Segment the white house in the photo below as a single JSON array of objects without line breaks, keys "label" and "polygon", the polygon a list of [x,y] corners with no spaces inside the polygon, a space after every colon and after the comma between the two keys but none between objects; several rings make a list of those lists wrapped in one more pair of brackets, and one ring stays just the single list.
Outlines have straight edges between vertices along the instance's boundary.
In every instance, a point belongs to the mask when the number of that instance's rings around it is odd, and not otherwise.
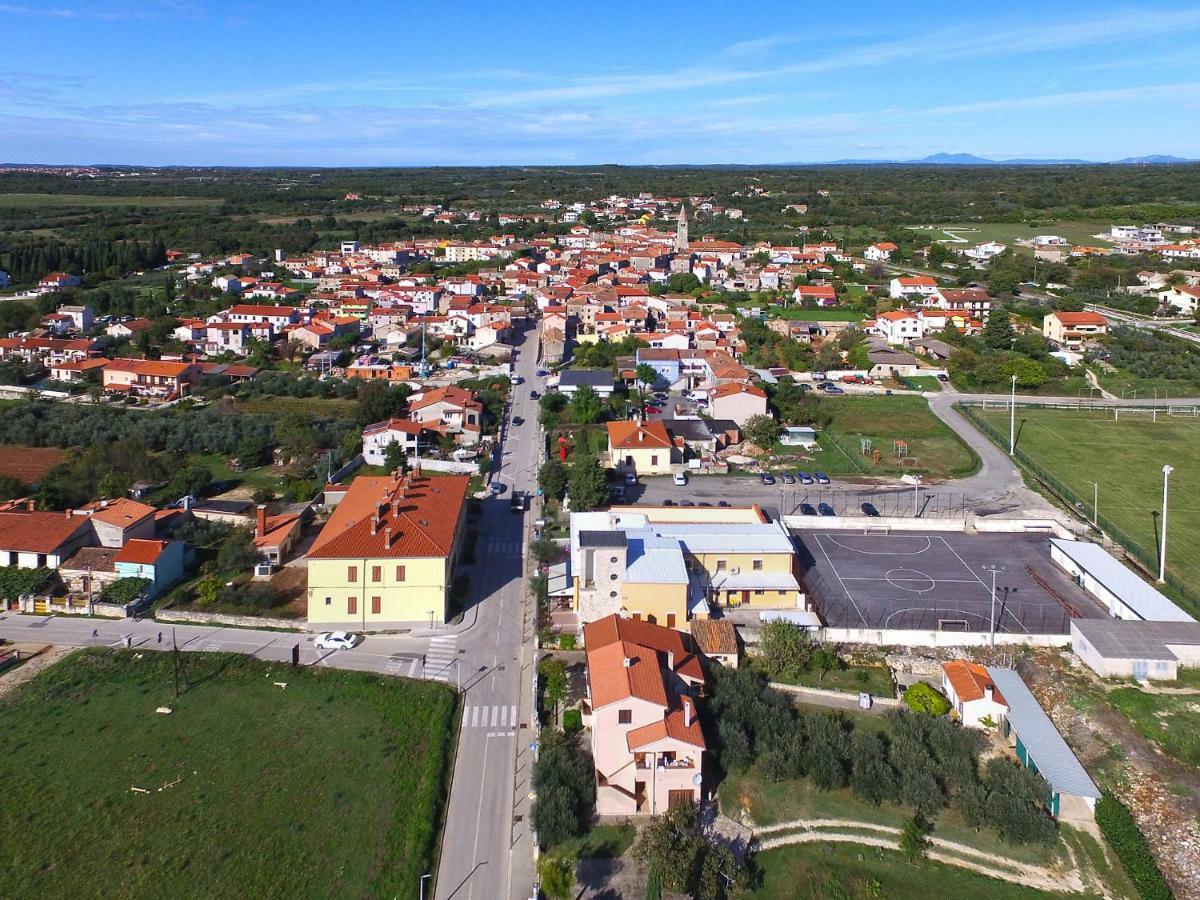
[{"label": "white house", "polygon": [[1200,304],[1200,287],[1187,285],[1178,285],[1158,293],[1158,299],[1163,303],[1167,303],[1173,306],[1185,315],[1195,315]]},{"label": "white house", "polygon": [[367,464],[377,466],[386,465],[386,448],[392,444],[399,444],[403,450],[406,457],[412,458],[418,454],[427,438],[432,436],[429,429],[419,422],[393,418],[388,420],[366,426],[363,431],[363,458]]},{"label": "white house", "polygon": [[891,256],[898,248],[893,242],[880,242],[867,247],[864,253],[864,258],[870,261],[877,262],[881,262],[889,260]]},{"label": "white house", "polygon": [[913,312],[906,310],[893,310],[877,315],[875,322],[875,328],[879,335],[888,343],[894,345],[900,345],[910,340],[915,340],[924,337],[924,330],[921,318]]},{"label": "white house", "polygon": [[999,726],[1008,714],[1008,705],[984,666],[964,660],[960,659],[942,663],[942,690],[951,704],[953,713],[965,727],[986,728],[982,720],[989,719],[993,728]]},{"label": "white house", "polygon": [[901,276],[890,280],[889,293],[892,298],[919,297],[932,296],[938,292],[938,286],[936,280],[930,276]]}]

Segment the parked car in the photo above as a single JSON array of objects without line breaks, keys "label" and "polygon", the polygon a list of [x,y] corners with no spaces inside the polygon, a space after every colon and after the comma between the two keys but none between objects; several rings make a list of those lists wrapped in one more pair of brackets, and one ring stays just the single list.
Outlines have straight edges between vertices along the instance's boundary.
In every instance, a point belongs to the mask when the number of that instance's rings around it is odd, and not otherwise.
[{"label": "parked car", "polygon": [[823,391],[828,394],[844,394],[845,390],[830,382],[829,382],[822,385]]},{"label": "parked car", "polygon": [[662,501],[662,506],[667,507],[672,507],[676,505],[674,500],[668,498]]},{"label": "parked car", "polygon": [[814,473],[814,478],[817,483],[823,485],[828,485],[832,482],[826,473],[817,471],[819,472]]},{"label": "parked car", "polygon": [[511,383],[515,385],[519,385],[524,383],[524,378],[519,374],[514,374],[511,379]]},{"label": "parked car", "polygon": [[510,509],[515,512],[522,512],[528,509],[529,500],[528,495],[521,491],[514,491],[510,501]]},{"label": "parked car", "polygon": [[861,509],[864,515],[871,517],[879,517],[880,514],[877,508],[871,502],[865,502],[861,504]]},{"label": "parked car", "polygon": [[799,471],[795,474],[801,484],[810,485],[814,483],[814,480],[811,474],[806,471]]},{"label": "parked car", "polygon": [[647,415],[652,415],[661,413],[663,411],[660,407],[652,405],[644,405],[644,413]]},{"label": "parked car", "polygon": [[531,390],[529,395],[532,400],[538,400],[540,395],[537,390]]},{"label": "parked car", "polygon": [[514,416],[512,419],[512,425],[518,427],[524,424],[524,419],[520,416]]},{"label": "parked car", "polygon": [[624,476],[624,481],[626,485],[637,485],[637,477],[636,473],[628,472]]},{"label": "parked car", "polygon": [[818,511],[821,516],[836,516],[836,512],[831,505],[825,502],[818,503]]},{"label": "parked car", "polygon": [[688,477],[686,473],[678,472],[673,475],[673,482],[675,486],[686,486],[688,482]]},{"label": "parked car", "polygon": [[551,373],[545,369],[538,369],[535,374],[539,377],[548,377]]},{"label": "parked car", "polygon": [[350,650],[360,642],[361,636],[354,633],[338,631],[336,632],[323,632],[318,634],[314,640],[314,647],[319,650]]},{"label": "parked car", "polygon": [[686,500],[680,500],[679,505],[681,507],[693,507],[696,505],[693,501],[684,499]]},{"label": "parked car", "polygon": [[720,508],[729,508],[730,504],[725,500],[721,500],[716,504]]},{"label": "parked car", "polygon": [[944,383],[949,381],[948,375],[944,373],[940,373],[936,376],[939,381]]},{"label": "parked car", "polygon": [[789,473],[782,473],[781,479],[784,484],[795,484],[797,479]]},{"label": "parked car", "polygon": [[497,495],[501,494],[505,491],[506,487],[501,481],[493,481],[489,486],[489,490],[493,495]]},{"label": "parked car", "polygon": [[775,480],[774,476],[769,473],[763,473],[761,476],[761,483],[764,485],[775,485]]},{"label": "parked car", "polygon": [[705,507],[710,508],[712,507],[712,503],[705,501],[701,501],[698,503],[698,507]]},{"label": "parked car", "polygon": [[817,516],[817,510],[809,503],[805,502],[800,504],[799,508],[801,515],[810,516]]}]

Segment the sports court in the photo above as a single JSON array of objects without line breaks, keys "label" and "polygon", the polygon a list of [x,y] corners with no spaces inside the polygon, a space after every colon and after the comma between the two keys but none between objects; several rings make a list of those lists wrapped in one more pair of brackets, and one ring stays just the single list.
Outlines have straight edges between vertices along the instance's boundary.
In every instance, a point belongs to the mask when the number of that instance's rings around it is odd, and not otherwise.
[{"label": "sports court", "polygon": [[803,532],[795,536],[804,571],[804,586],[813,607],[829,627],[988,632],[992,605],[990,565],[1002,567],[996,574],[995,631],[1017,634],[1066,634],[1072,616],[1107,617],[1107,611],[1090,597],[1050,560],[1048,535],[1023,534],[968,534],[961,532],[901,532],[869,529]]}]

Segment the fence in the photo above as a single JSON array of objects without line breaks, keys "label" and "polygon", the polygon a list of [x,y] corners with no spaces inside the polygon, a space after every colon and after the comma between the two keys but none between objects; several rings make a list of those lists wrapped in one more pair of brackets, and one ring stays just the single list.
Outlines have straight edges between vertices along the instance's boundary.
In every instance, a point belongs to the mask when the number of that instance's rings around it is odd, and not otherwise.
[{"label": "fence", "polygon": [[[1096,526],[1124,549],[1125,555],[1150,575],[1156,572],[1159,560],[1157,547],[1151,552],[1102,513],[1095,517]],[[1075,510],[1092,509],[1092,498],[1082,498],[1033,459],[1018,446],[1013,453],[1015,460],[1057,497]],[[972,424],[997,445],[1006,450],[1009,440],[975,413],[970,405],[957,405],[958,409]],[[1168,570],[1165,582],[1193,609],[1200,608],[1200,594]]]},{"label": "fence", "polygon": [[[807,486],[785,486],[779,489],[781,513],[785,515],[815,515],[822,503],[831,507],[837,515],[859,517],[865,527],[874,517],[891,518],[964,519],[967,514],[966,497],[963,493],[907,489],[866,489],[860,490],[824,489]],[[864,511],[864,505],[873,512]]]}]

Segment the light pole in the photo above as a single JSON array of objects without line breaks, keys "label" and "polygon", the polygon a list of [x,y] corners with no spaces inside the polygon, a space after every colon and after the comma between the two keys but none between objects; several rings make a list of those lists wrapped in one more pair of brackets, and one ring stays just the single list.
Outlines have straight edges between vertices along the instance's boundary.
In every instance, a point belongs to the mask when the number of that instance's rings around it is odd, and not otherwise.
[{"label": "light pole", "polygon": [[1093,510],[1092,523],[1094,527],[1098,528],[1098,482],[1093,481],[1086,482],[1092,484],[1094,489],[1094,495]]},{"label": "light pole", "polygon": [[922,477],[919,475],[914,475],[913,515],[914,519],[918,514],[919,489],[922,482]]},{"label": "light pole", "polygon": [[1158,581],[1161,583],[1165,581],[1165,565],[1166,557],[1168,492],[1169,475],[1174,471],[1172,465],[1166,464],[1162,467],[1163,479],[1163,492],[1162,513],[1159,568]]},{"label": "light pole", "polygon": [[1017,382],[1017,374],[1012,374],[1012,382],[1010,406],[1010,432],[1009,455],[1012,456],[1015,450],[1015,390]]},{"label": "light pole", "polygon": [[420,900],[424,900],[425,896],[425,881],[430,878],[431,878],[431,874],[424,874],[420,876]]},{"label": "light pole", "polygon": [[991,612],[989,620],[990,648],[994,649],[995,645],[995,614],[996,592],[996,576],[998,572],[1003,572],[1005,567],[992,564],[983,567],[984,571],[990,572],[991,576]]}]

